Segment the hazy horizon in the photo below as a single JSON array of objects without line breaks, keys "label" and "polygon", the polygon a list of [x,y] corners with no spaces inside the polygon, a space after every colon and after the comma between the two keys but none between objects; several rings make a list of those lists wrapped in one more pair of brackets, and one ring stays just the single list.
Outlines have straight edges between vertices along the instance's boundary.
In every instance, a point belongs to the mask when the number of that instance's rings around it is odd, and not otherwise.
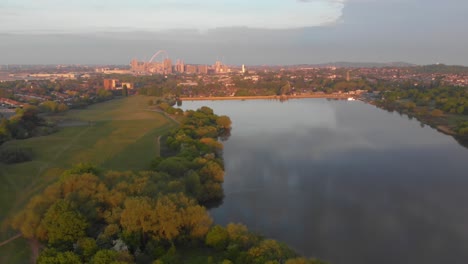
[{"label": "hazy horizon", "polygon": [[373,62],[377,63],[404,62],[422,65],[440,63],[455,65],[468,65],[466,50],[468,39],[464,27],[468,22],[468,2],[449,0],[443,2],[432,0],[283,0],[250,2],[245,0],[235,1],[227,0],[222,2],[210,0],[195,3],[182,0],[163,0],[152,3],[144,1],[102,1],[97,3],[87,0],[76,3],[63,3],[56,0],[33,1],[29,0],[18,0],[0,3],[0,22],[4,25],[0,32],[0,64],[128,64],[131,59],[147,60],[158,50],[167,50],[172,60],[181,59],[188,63],[211,64],[218,59],[228,64],[265,65],[282,65],[315,64],[337,62]]}]

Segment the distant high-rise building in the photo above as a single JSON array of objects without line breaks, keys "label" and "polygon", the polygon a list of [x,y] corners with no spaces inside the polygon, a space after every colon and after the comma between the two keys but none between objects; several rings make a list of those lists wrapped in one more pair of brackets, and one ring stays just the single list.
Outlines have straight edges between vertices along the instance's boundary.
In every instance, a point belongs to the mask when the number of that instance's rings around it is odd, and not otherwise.
[{"label": "distant high-rise building", "polygon": [[184,71],[188,74],[196,74],[198,70],[197,66],[195,65],[186,65],[186,71]]},{"label": "distant high-rise building", "polygon": [[199,74],[208,74],[208,66],[206,65],[198,65],[197,70]]},{"label": "distant high-rise building", "polygon": [[213,65],[213,66],[215,73],[227,73],[228,71],[228,69],[226,65],[225,65],[220,61],[216,61],[215,65]]},{"label": "distant high-rise building", "polygon": [[246,74],[244,73],[246,73],[246,69],[244,63],[242,66],[242,73]]},{"label": "distant high-rise building", "polygon": [[346,81],[348,81],[349,82],[351,78],[350,77],[350,72],[348,69],[346,77]]},{"label": "distant high-rise building", "polygon": [[[203,74],[217,74],[226,73],[230,72],[230,69],[220,61],[216,61],[216,63],[211,66],[207,65],[185,64],[183,60],[178,59],[175,63],[175,65],[173,65],[171,60],[167,56],[161,61],[153,61],[159,54],[167,54],[167,52],[159,51],[147,62],[134,59],[130,62],[131,71],[136,74],[170,74],[174,73]],[[243,69],[244,73],[246,71],[244,65]]]},{"label": "distant high-rise building", "polygon": [[103,82],[104,89],[109,90],[113,90],[117,87],[118,83],[118,80],[116,79],[104,79],[104,84]]},{"label": "distant high-rise building", "polygon": [[172,67],[172,61],[170,59],[166,59],[163,61],[164,73],[165,74],[171,74],[173,72]]},{"label": "distant high-rise building", "polygon": [[130,62],[131,68],[132,70],[137,68],[138,66],[138,61],[136,59],[132,59],[131,64]]},{"label": "distant high-rise building", "polygon": [[176,72],[183,73],[185,72],[185,68],[184,61],[182,60],[177,60],[176,67]]}]

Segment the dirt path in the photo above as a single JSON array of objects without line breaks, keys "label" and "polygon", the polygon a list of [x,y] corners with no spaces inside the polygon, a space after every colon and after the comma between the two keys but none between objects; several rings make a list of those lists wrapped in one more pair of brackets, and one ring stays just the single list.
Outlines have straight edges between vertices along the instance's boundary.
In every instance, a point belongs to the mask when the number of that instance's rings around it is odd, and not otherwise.
[{"label": "dirt path", "polygon": [[37,260],[38,258],[41,245],[40,244],[36,239],[29,239],[29,243],[31,248],[31,259],[30,259],[32,264],[38,263],[37,262]]},{"label": "dirt path", "polygon": [[20,233],[18,234],[13,237],[12,237],[9,239],[2,242],[0,242],[0,247],[5,245],[21,237],[23,235]]},{"label": "dirt path", "polygon": [[180,122],[176,119],[170,115],[163,111],[158,109],[150,109],[149,111],[157,112],[163,114],[166,118],[170,119],[176,123],[176,124],[180,124]]},{"label": "dirt path", "polygon": [[157,152],[158,152],[157,154],[160,158],[161,154],[161,146],[160,142],[161,136],[158,136],[156,140]]}]

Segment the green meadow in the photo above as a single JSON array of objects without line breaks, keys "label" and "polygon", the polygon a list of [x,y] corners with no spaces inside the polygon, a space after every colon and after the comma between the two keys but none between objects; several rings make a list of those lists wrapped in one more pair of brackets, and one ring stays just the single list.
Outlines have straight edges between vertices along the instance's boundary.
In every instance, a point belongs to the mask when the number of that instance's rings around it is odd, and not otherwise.
[{"label": "green meadow", "polygon": [[[72,110],[63,115],[51,117],[60,121],[61,127],[59,131],[47,136],[7,142],[1,147],[14,146],[25,147],[33,150],[34,156],[33,161],[10,165],[0,164],[0,242],[16,234],[9,228],[8,220],[11,216],[25,205],[31,197],[56,180],[64,170],[77,163],[89,162],[97,165],[104,169],[115,170],[143,170],[149,168],[150,160],[159,154],[159,148],[158,137],[176,126],[176,122],[161,113],[150,110],[147,103],[150,98],[141,96],[135,96],[127,98],[114,100],[90,106],[86,109]],[[18,239],[7,245],[0,247],[0,263],[23,263],[28,252],[23,249],[27,242],[22,239]]]}]

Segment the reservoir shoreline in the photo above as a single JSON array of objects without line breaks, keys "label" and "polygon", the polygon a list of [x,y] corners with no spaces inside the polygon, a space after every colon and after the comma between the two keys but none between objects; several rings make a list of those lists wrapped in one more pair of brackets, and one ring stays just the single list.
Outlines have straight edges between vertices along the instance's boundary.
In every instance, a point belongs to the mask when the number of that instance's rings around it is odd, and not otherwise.
[{"label": "reservoir shoreline", "polygon": [[280,100],[299,99],[314,98],[337,99],[346,99],[352,96],[351,95],[343,94],[308,94],[306,95],[296,95],[280,96],[276,95],[268,96],[227,96],[223,97],[221,96],[205,97],[207,96],[201,97],[184,97],[178,98],[182,101],[210,101],[233,100],[263,100],[267,99],[274,100]]}]

